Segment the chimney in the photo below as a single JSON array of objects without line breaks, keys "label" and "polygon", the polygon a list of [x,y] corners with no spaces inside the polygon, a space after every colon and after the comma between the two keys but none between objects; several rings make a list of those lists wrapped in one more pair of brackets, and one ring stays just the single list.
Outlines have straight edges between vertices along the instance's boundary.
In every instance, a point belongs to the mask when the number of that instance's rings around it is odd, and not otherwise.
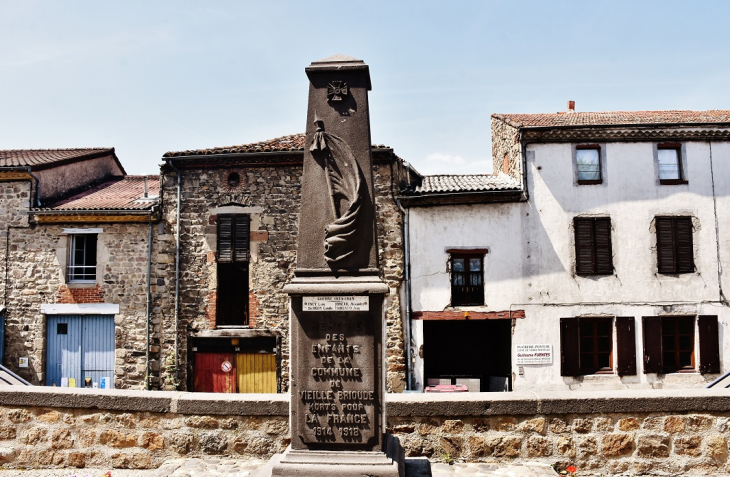
[{"label": "chimney", "polygon": [[567,112],[575,112],[575,101],[571,100],[568,101]]},{"label": "chimney", "polygon": [[148,187],[147,176],[145,176],[144,179],[144,193],[143,197],[146,198],[148,198]]}]

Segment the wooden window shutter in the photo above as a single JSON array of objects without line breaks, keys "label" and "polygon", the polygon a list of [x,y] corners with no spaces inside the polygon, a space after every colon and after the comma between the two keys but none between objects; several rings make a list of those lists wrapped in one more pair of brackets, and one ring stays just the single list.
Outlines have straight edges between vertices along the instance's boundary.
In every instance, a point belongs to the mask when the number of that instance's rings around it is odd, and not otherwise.
[{"label": "wooden window shutter", "polygon": [[700,361],[699,370],[701,374],[719,374],[721,371],[719,347],[718,317],[715,315],[700,315],[698,320],[699,336],[699,348],[700,353],[699,360]]},{"label": "wooden window shutter", "polygon": [[217,245],[218,263],[229,263],[233,261],[233,216],[218,215],[217,220],[218,231],[217,236]]},{"label": "wooden window shutter", "polygon": [[676,259],[677,273],[689,273],[694,272],[692,231],[692,222],[690,217],[676,217],[674,219],[676,226],[675,228],[676,232]]},{"label": "wooden window shutter", "polygon": [[644,347],[644,373],[663,373],[662,343],[662,324],[661,317],[653,316],[643,317],[642,328]]},{"label": "wooden window shutter", "polygon": [[635,323],[634,317],[616,317],[617,351],[618,362],[617,366],[618,376],[637,375],[636,356]]},{"label": "wooden window shutter", "polygon": [[611,223],[610,218],[605,218],[598,218],[594,219],[595,244],[595,273],[600,274],[613,274],[611,242]]},{"label": "wooden window shutter", "polygon": [[673,221],[671,217],[657,217],[655,222],[657,235],[657,247],[658,273],[676,273],[675,254],[674,255],[675,245],[675,239],[674,234]]},{"label": "wooden window shutter", "polygon": [[250,233],[249,228],[250,221],[248,215],[238,215],[233,217],[234,219],[234,225],[233,229],[234,235],[233,261],[238,262],[248,262],[249,258],[249,245]]},{"label": "wooden window shutter", "polygon": [[580,375],[580,343],[579,318],[560,318],[561,342],[561,376],[576,376]]},{"label": "wooden window shutter", "polygon": [[576,274],[583,275],[593,274],[595,269],[595,262],[593,236],[593,220],[589,218],[575,218],[574,221],[576,252]]}]

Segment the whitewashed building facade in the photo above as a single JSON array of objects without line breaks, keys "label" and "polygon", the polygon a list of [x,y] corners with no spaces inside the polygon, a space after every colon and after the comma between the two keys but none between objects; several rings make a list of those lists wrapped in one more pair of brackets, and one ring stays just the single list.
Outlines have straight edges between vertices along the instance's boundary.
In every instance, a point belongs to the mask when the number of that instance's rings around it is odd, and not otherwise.
[{"label": "whitewashed building facade", "polygon": [[674,111],[581,113],[571,111],[554,114],[496,114],[492,116],[494,175],[425,176],[421,185],[402,200],[408,208],[412,387],[421,390],[430,383],[468,384],[471,390],[598,389],[703,386],[730,369],[730,341],[724,338],[730,324],[727,296],[730,263],[730,111]]}]

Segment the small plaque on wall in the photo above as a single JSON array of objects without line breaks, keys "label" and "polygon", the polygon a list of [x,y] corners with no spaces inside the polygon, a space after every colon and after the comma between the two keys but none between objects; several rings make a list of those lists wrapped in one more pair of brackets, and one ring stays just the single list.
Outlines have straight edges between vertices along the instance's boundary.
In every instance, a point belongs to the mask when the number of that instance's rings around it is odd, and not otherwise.
[{"label": "small plaque on wall", "polygon": [[553,359],[552,344],[525,344],[523,345],[515,345],[516,361],[516,365],[545,364],[553,364]]},{"label": "small plaque on wall", "polygon": [[303,311],[369,311],[369,296],[362,296],[344,295],[342,296],[317,296],[303,297],[303,303],[302,307]]}]

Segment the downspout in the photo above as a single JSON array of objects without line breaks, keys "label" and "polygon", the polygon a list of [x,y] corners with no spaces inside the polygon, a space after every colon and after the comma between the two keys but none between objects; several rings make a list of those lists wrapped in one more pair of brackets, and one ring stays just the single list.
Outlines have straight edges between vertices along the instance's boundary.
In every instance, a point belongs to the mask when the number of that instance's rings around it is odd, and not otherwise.
[{"label": "downspout", "polygon": [[411,325],[410,272],[409,239],[409,210],[405,210],[401,204],[400,199],[396,198],[396,203],[398,207],[404,215],[404,255],[405,279],[406,309],[406,315],[405,320],[406,328],[405,332],[406,336],[406,390],[412,390],[411,379]]},{"label": "downspout", "polygon": [[40,179],[32,173],[31,168],[29,165],[26,169],[29,175],[35,180],[36,184],[35,197],[36,195],[36,206],[39,207],[41,206],[40,197]]},{"label": "downspout", "polygon": [[150,390],[150,348],[151,304],[151,269],[152,247],[152,215],[154,211],[154,207],[153,206],[149,213],[148,232],[148,253],[147,276],[147,292],[146,315],[146,390]]},{"label": "downspout", "polygon": [[173,165],[172,159],[167,162],[177,174],[177,194],[176,217],[176,247],[175,270],[175,296],[174,319],[175,326],[174,347],[175,386],[177,388],[179,380],[178,359],[179,335],[179,302],[180,280],[180,233],[181,226],[180,222],[181,208],[181,171]]}]

